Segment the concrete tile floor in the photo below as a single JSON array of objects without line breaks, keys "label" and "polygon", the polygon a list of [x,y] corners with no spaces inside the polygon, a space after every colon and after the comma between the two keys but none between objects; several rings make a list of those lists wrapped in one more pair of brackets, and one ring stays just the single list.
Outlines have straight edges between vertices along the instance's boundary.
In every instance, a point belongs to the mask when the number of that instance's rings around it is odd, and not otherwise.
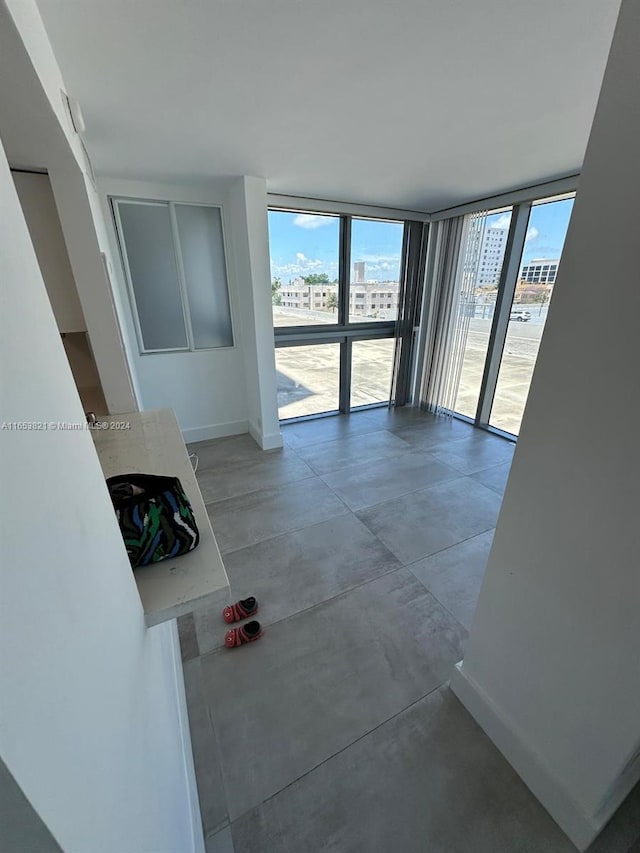
[{"label": "concrete tile floor", "polygon": [[[264,454],[247,435],[192,445],[200,460],[198,474],[213,525],[222,548],[234,600],[254,593],[260,600],[265,636],[257,644],[230,651],[221,646],[226,628],[220,613],[201,610],[179,620],[191,732],[208,853],[298,853],[302,851],[460,853],[567,853],[574,849],[446,686],[453,664],[461,658],[485,567],[513,449],[506,440],[477,431],[463,422],[437,419],[411,409],[390,412],[382,409],[284,426],[285,449]],[[593,848],[593,853],[627,853],[639,835],[640,795],[627,802]]]},{"label": "concrete tile floor", "polygon": [[232,828],[236,853],[252,853],[256,850],[318,851],[323,850],[393,853],[507,853],[571,853],[574,848],[445,685],[440,687],[327,761],[316,770],[241,817]]}]

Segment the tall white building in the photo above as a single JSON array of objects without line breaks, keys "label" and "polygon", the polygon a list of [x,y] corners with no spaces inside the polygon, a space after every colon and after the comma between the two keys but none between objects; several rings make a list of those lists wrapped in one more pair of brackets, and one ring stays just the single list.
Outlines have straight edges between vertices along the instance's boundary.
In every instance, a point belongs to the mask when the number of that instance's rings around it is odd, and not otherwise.
[{"label": "tall white building", "polygon": [[477,280],[477,285],[481,287],[498,286],[500,274],[505,251],[508,232],[508,228],[491,226],[485,229],[480,250]]}]

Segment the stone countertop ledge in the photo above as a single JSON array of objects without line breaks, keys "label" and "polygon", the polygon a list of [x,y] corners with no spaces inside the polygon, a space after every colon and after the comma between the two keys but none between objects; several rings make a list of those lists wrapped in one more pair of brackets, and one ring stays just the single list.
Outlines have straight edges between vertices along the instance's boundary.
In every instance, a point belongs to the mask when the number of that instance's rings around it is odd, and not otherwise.
[{"label": "stone countertop ledge", "polygon": [[[136,569],[134,575],[143,607],[147,628],[191,612],[196,608],[218,604],[222,609],[229,601],[229,583],[219,550],[185,444],[173,410],[161,409],[100,417],[99,422],[110,426],[92,430],[95,445],[105,478],[125,473],[139,473],[174,476],[179,478],[192,506],[200,534],[200,542],[196,549],[187,554]],[[118,429],[115,424],[130,426]]]}]

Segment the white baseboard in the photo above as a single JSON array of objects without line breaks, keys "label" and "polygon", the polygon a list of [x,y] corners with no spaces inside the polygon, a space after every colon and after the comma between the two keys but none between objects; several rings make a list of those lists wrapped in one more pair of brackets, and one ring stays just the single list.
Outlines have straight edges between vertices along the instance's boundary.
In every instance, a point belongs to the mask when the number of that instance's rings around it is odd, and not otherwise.
[{"label": "white baseboard", "polygon": [[249,425],[247,421],[238,421],[226,423],[207,425],[207,426],[183,429],[182,434],[186,444],[196,442],[236,435],[248,433],[249,429]]},{"label": "white baseboard", "polygon": [[264,434],[253,422],[243,421],[237,421],[194,428],[183,429],[182,434],[186,444],[236,435],[249,433],[263,451],[277,449],[283,447],[283,440],[280,431]]},{"label": "white baseboard", "polygon": [[206,853],[203,829],[194,764],[185,691],[179,638],[176,619],[171,621],[171,640],[180,734],[184,759],[184,767],[189,801],[188,803],[191,821],[192,853]]},{"label": "white baseboard", "polygon": [[601,813],[596,817],[586,815],[564,786],[539,755],[532,751],[521,732],[501,711],[475,681],[465,672],[462,661],[456,665],[450,683],[451,689],[555,821],[579,850],[584,851],[600,832],[611,815],[613,810],[604,819]]},{"label": "white baseboard", "polygon": [[281,448],[283,445],[283,441],[281,433],[279,430],[273,433],[264,433],[253,422],[249,422],[249,432],[261,449],[266,451]]}]

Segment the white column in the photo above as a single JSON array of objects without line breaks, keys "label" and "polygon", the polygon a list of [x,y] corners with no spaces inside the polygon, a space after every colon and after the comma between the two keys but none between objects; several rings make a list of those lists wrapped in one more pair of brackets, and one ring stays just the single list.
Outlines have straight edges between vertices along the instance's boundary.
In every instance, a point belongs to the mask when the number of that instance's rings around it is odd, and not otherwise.
[{"label": "white column", "polygon": [[266,183],[265,179],[245,176],[236,180],[229,190],[229,206],[232,222],[236,274],[241,291],[243,342],[250,433],[264,450],[282,447],[282,440],[278,420],[270,266]]}]

